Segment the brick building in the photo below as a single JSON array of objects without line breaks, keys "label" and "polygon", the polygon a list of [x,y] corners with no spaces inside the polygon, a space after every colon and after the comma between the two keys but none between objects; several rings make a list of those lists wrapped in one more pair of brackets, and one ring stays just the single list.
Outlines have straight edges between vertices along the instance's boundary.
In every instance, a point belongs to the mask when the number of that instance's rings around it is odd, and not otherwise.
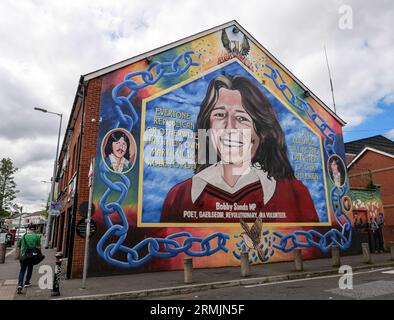
[{"label": "brick building", "polygon": [[380,135],[346,143],[345,144],[349,180],[351,188],[364,188],[375,185],[380,187],[382,201],[385,219],[385,224],[383,232],[385,244],[388,245],[389,241],[394,241],[394,142]]},{"label": "brick building", "polygon": [[[341,228],[347,241],[347,225],[337,220],[335,201],[340,199],[330,199],[328,190],[347,189],[342,127],[345,123],[236,22],[233,21],[149,52],[81,76],[58,161],[60,169],[56,178],[58,185],[58,198],[61,202],[61,214],[54,220],[53,245],[67,257],[67,277],[78,277],[82,274],[85,240],[76,232],[78,223],[84,220],[80,207],[86,205],[89,197],[88,176],[92,157],[96,159],[93,201],[97,209],[94,218],[97,224],[97,230],[90,243],[89,275],[176,270],[182,268],[184,254],[198,256],[197,267],[218,267],[238,264],[235,240],[241,225],[223,220],[219,223],[180,223],[176,221],[160,222],[162,202],[170,188],[181,181],[180,171],[175,167],[168,169],[154,164],[144,170],[157,170],[158,174],[152,175],[156,180],[150,183],[141,170],[144,169],[144,128],[148,123],[159,131],[163,129],[157,117],[157,109],[171,111],[174,116],[165,116],[173,123],[194,127],[201,104],[211,80],[228,75],[245,79],[269,98],[275,109],[271,106],[276,126],[285,131],[293,153],[291,159],[299,177],[308,183],[319,209],[310,221],[308,216],[281,223],[277,230],[285,233],[315,230],[321,232],[322,246],[330,246],[337,233],[330,233],[330,227]],[[105,150],[113,133],[125,132],[129,142],[134,141],[134,152],[130,147],[130,169],[117,171],[106,163]],[[271,248],[269,259],[274,262],[292,260],[292,253],[276,252]],[[312,245],[304,250],[306,259],[321,257],[323,253]],[[332,166],[334,160],[342,176],[335,182]],[[260,189],[265,182],[259,179],[254,182]],[[190,237],[175,244],[173,238]],[[183,119],[176,118],[178,113],[188,115]],[[165,240],[167,253],[160,251]],[[145,182],[148,189],[142,197]],[[283,192],[278,197],[284,197],[287,193]],[[152,118],[149,110],[154,110]],[[171,181],[175,176],[179,181]],[[263,207],[263,198],[259,205]],[[255,255],[256,259],[264,259]]]},{"label": "brick building", "polygon": [[79,274],[82,272],[83,264],[84,240],[75,234],[76,223],[82,219],[78,209],[80,205],[88,200],[88,176],[90,165],[90,160],[95,154],[97,143],[97,136],[99,112],[100,88],[101,84],[99,80],[92,80],[87,83],[83,81],[83,77],[81,77],[75,98],[59,158],[59,167],[57,179],[58,187],[58,198],[61,202],[61,214],[54,219],[53,236],[53,246],[64,253],[64,257],[68,259],[67,277],[71,277],[72,274]]}]

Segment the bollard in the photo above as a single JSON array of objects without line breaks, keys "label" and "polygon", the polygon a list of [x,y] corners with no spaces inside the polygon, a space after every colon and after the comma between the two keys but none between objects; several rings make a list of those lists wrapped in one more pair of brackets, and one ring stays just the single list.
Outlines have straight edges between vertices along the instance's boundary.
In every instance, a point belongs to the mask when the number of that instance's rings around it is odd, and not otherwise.
[{"label": "bollard", "polygon": [[67,280],[67,270],[68,262],[68,258],[62,258],[61,270],[61,275],[60,280],[63,281],[63,280]]},{"label": "bollard", "polygon": [[369,245],[368,243],[362,243],[363,262],[368,264],[372,263],[371,256],[370,252]]},{"label": "bollard", "polygon": [[394,243],[392,240],[390,243],[390,256],[392,261],[394,261]]},{"label": "bollard", "polygon": [[249,255],[249,253],[247,252],[242,252],[241,255],[241,276],[244,277],[248,277],[250,274]]},{"label": "bollard", "polygon": [[5,263],[6,249],[6,244],[4,243],[0,243],[0,264],[4,264]]},{"label": "bollard", "polygon": [[340,255],[340,250],[338,246],[337,245],[333,245],[331,249],[332,261],[332,266],[335,267],[339,267],[341,266]]},{"label": "bollard", "polygon": [[58,252],[55,257],[56,257],[56,262],[54,275],[53,284],[53,288],[51,294],[51,296],[59,296],[60,294],[60,287],[61,267],[63,254],[62,252]]},{"label": "bollard", "polygon": [[184,283],[190,284],[188,283],[193,283],[192,271],[193,269],[193,263],[192,258],[188,257],[189,258],[184,258]]},{"label": "bollard", "polygon": [[302,253],[301,249],[295,249],[294,251],[294,255],[295,267],[296,271],[302,271],[304,270],[303,266]]}]

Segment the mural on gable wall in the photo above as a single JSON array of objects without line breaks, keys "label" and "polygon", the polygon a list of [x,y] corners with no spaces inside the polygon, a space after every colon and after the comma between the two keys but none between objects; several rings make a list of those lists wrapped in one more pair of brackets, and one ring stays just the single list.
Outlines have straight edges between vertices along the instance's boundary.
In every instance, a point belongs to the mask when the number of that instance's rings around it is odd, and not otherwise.
[{"label": "mural on gable wall", "polygon": [[[352,201],[352,207],[356,210],[365,211],[368,216],[363,218],[363,223],[369,222],[375,219],[380,222],[384,220],[384,214],[383,205],[381,197],[381,193],[379,188],[374,189],[351,189],[350,194]],[[361,215],[359,213],[360,217],[353,217],[360,222],[360,218],[362,219]]]},{"label": "mural on gable wall", "polygon": [[93,217],[98,227],[91,244],[90,273],[137,272],[181,269],[185,255],[199,258],[194,261],[194,267],[212,267],[238,265],[241,252],[248,252],[252,263],[287,260],[292,258],[291,251],[298,247],[304,248],[305,258],[317,257],[328,251],[335,244],[346,250],[351,242],[351,224],[342,201],[348,194],[348,180],[346,174],[341,126],[317,101],[305,94],[302,88],[260,48],[236,27],[231,26],[116,70],[102,77],[100,120],[94,184],[94,199],[97,209]]}]

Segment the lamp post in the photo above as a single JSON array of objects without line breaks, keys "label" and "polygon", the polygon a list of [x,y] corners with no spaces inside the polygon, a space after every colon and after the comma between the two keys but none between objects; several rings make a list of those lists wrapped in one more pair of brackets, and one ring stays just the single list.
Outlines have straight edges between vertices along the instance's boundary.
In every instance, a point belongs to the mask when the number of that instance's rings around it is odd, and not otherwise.
[{"label": "lamp post", "polygon": [[18,232],[16,232],[20,234],[21,224],[23,212],[23,206],[19,206],[16,204],[13,205],[14,211],[15,209],[18,214],[19,212],[19,223]]},{"label": "lamp post", "polygon": [[41,112],[48,113],[56,115],[60,117],[60,121],[58,135],[56,154],[54,165],[53,174],[51,181],[50,204],[48,218],[46,228],[46,234],[45,243],[44,245],[46,249],[49,247],[49,241],[52,236],[51,233],[52,221],[51,208],[53,204],[54,200],[55,184],[55,180],[57,173],[57,163],[59,148],[60,139],[62,122],[62,114],[49,111],[45,109],[36,107],[34,109]]}]

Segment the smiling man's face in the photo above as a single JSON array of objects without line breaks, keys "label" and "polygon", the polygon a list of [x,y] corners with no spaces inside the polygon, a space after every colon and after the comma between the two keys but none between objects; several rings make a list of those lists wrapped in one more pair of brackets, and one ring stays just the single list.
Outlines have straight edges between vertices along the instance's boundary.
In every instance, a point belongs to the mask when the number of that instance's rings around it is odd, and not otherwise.
[{"label": "smiling man's face", "polygon": [[123,137],[122,137],[117,141],[112,143],[112,147],[113,153],[116,158],[120,159],[125,155],[127,148],[127,144]]},{"label": "smiling man's face", "polygon": [[259,144],[259,139],[254,128],[253,120],[243,107],[241,93],[237,90],[231,90],[224,88],[220,88],[218,99],[210,114],[210,126],[212,134],[212,141],[223,162],[226,163],[240,164],[247,161],[250,162],[254,155]]}]

